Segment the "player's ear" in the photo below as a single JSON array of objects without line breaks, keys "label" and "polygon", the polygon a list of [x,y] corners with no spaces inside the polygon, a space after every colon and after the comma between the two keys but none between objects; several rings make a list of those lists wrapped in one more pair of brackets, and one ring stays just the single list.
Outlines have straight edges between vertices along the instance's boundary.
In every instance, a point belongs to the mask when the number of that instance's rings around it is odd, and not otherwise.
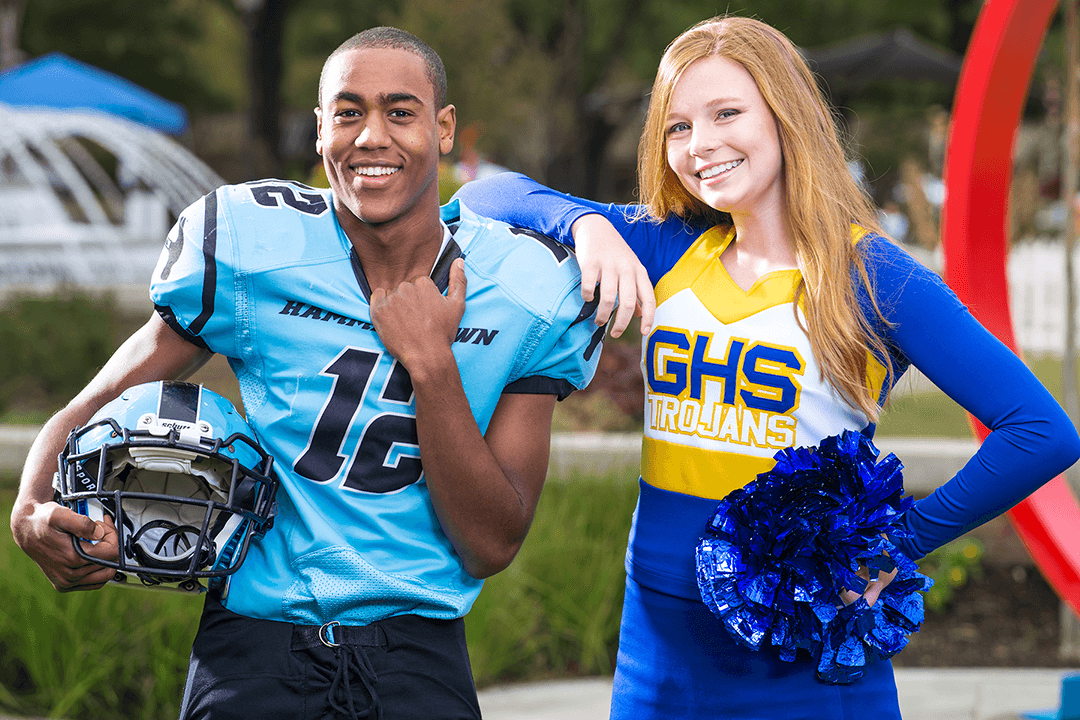
[{"label": "player's ear", "polygon": [[438,112],[436,118],[439,135],[439,144],[440,154],[445,155],[452,151],[454,143],[454,137],[456,129],[456,109],[454,105],[448,104]]},{"label": "player's ear", "polygon": [[322,153],[322,139],[321,135],[322,123],[321,108],[317,106],[314,110],[317,121],[316,127],[317,133],[315,144],[316,151],[321,157]]}]

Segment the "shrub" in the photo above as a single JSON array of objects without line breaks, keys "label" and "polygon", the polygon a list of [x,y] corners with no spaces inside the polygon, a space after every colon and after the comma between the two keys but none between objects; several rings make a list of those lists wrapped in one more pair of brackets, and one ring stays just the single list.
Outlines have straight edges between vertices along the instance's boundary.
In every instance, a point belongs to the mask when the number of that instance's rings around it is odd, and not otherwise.
[{"label": "shrub", "polygon": [[[106,717],[141,718],[177,717],[189,653],[202,605],[198,598],[114,587],[95,591],[58,594],[7,533],[0,540],[0,571],[6,579],[4,602],[0,609],[0,711],[77,720]],[[623,556],[637,489],[637,482],[583,478],[570,482],[551,481],[544,492],[532,531],[514,565],[488,581],[466,622],[474,674],[479,686],[500,680],[607,673],[613,671],[624,579]],[[0,515],[11,512],[11,492],[0,497]]]},{"label": "shrub", "polygon": [[[177,715],[191,645],[202,604],[198,598],[113,587],[91,592],[57,593],[30,558],[17,547],[8,533],[0,544],[0,571],[5,579],[4,603],[0,608],[0,708],[9,712],[80,720],[86,718],[118,717],[147,720]],[[0,507],[5,518],[12,508],[9,494]]]},{"label": "shrub", "polygon": [[0,397],[0,412],[7,410],[11,404],[30,405],[46,411],[59,407],[77,393],[93,376],[115,350],[119,323],[115,303],[112,299],[70,293],[51,297],[20,297],[9,301],[0,317]]}]

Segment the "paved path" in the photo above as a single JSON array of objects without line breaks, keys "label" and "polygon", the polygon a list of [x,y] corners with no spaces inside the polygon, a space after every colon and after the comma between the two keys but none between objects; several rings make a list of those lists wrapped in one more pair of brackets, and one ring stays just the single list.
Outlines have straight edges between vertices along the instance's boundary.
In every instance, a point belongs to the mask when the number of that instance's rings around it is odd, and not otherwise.
[{"label": "paved path", "polygon": [[[1058,708],[1061,678],[1067,674],[1080,673],[1080,668],[1073,670],[1041,669],[968,669],[903,668],[895,670],[901,707],[905,720],[1023,720],[1023,713]],[[484,720],[607,720],[611,685],[611,678],[602,677],[489,687],[479,693]],[[18,718],[0,714],[0,720],[39,720],[27,718]]]},{"label": "paved path", "polygon": [[[902,712],[906,720],[1019,720],[1024,712],[1058,708],[1060,697],[1060,683],[1063,676],[1080,670],[1014,669],[947,669],[920,668],[895,670]],[[584,679],[492,687],[479,692],[484,720],[607,720],[611,678],[588,678]]]}]

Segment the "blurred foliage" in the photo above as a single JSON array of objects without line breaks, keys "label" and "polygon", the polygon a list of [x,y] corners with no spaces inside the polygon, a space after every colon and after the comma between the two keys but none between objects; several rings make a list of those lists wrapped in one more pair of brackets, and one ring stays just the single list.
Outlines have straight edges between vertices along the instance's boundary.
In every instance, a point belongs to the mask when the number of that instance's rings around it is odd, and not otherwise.
[{"label": "blurred foliage", "polygon": [[221,21],[221,6],[209,0],[180,0],[168,3],[139,0],[35,0],[27,3],[22,25],[21,49],[32,56],[58,51],[126,78],[169,99],[183,104],[193,111],[230,109],[236,102],[230,97],[228,85],[222,86],[221,79],[229,75],[220,67],[215,75],[208,74],[202,62],[212,59],[197,55],[211,35],[206,19]]},{"label": "blurred foliage", "polygon": [[437,4],[421,0],[403,0],[396,23],[430,42],[443,58],[447,68],[451,100],[458,106],[459,128],[475,124],[483,128],[476,147],[495,163],[519,170],[561,189],[593,196],[611,196],[611,172],[605,166],[607,150],[619,126],[636,121],[658,57],[671,38],[702,15],[701,3],[651,0],[569,0],[563,3],[534,3],[517,0],[449,0]]},{"label": "blurred foliage", "polygon": [[113,300],[71,293],[52,297],[23,297],[10,300],[0,314],[0,400],[0,412],[4,412],[13,401],[54,410],[80,391],[111,355],[116,346],[118,323]]},{"label": "blurred foliage", "polygon": [[439,188],[440,203],[444,204],[448,202],[456,191],[462,186],[463,182],[460,177],[456,174],[454,167],[449,163],[440,161],[438,178]]},{"label": "blurred foliage", "polygon": [[934,584],[924,597],[924,604],[927,609],[937,613],[945,612],[953,600],[956,590],[965,585],[971,577],[981,577],[984,548],[981,542],[971,537],[962,537],[932,552],[919,562],[921,572],[934,580]]},{"label": "blurred foliage", "polygon": [[[32,561],[15,544],[10,534],[0,536],[0,569],[5,579],[5,601],[0,610],[0,712],[81,720],[85,718],[161,718],[177,716],[190,651],[202,605],[199,597],[111,586],[92,592],[57,593]],[[552,478],[542,494],[536,520],[520,553],[511,567],[488,580],[466,620],[466,629],[475,680],[480,687],[502,680],[605,674],[613,671],[624,582],[623,557],[638,487],[633,477],[613,478]],[[5,517],[12,508],[12,492],[0,493],[0,511]]]},{"label": "blurred foliage", "polygon": [[[909,0],[901,4],[857,0],[731,0],[722,6],[700,0],[568,0],[558,3],[523,0],[383,0],[288,0],[282,38],[261,38],[280,59],[281,112],[309,112],[315,103],[319,71],[327,54],[355,32],[379,24],[397,25],[427,40],[442,56],[447,68],[451,101],[458,106],[459,126],[481,128],[475,148],[493,162],[518,170],[556,187],[602,199],[633,201],[633,167],[611,165],[614,145],[625,155],[640,127],[642,106],[664,47],[682,30],[719,12],[755,16],[783,30],[800,47],[815,48],[902,26],[934,45],[963,53],[982,0]],[[22,48],[32,56],[57,50],[119,74],[184,105],[195,114],[244,108],[251,102],[248,33],[238,0],[175,0],[166,4],[139,0],[36,0],[27,3],[21,37]],[[857,150],[865,155],[873,177],[886,181],[906,154],[925,152],[920,129],[928,105],[950,105],[951,88],[923,83],[880,82],[844,103]],[[1057,20],[1046,43],[1050,56],[1061,56]],[[1043,65],[1053,72],[1054,60]]]},{"label": "blurred foliage", "polygon": [[908,0],[904,2],[866,2],[858,0],[733,0],[724,7],[731,14],[754,16],[784,32],[797,46],[808,47],[833,44],[864,33],[887,31],[899,26],[907,27],[915,34],[933,43],[960,53],[964,51],[971,26],[982,4],[981,0]]},{"label": "blurred foliage", "polygon": [[642,413],[627,413],[612,398],[610,394],[601,391],[585,392],[578,391],[572,394],[564,400],[556,404],[552,422],[552,432],[559,433],[600,432],[613,433],[641,433],[643,429]]},{"label": "blurred foliage", "polygon": [[[17,547],[9,533],[0,538],[0,569],[5,579],[5,601],[0,611],[0,711],[25,716],[45,716],[75,720],[87,718],[127,718],[131,720],[177,717],[190,651],[202,605],[199,597],[115,587],[89,592],[57,593],[31,559]],[[6,516],[12,508],[12,496],[6,493],[0,497],[0,511]]]},{"label": "blurred foliage", "polygon": [[[972,435],[967,415],[963,408],[941,391],[931,387],[926,391],[907,393],[897,393],[889,399],[876,432],[878,436],[970,439]],[[1050,356],[1029,356],[1024,359],[1029,368],[1040,382],[1059,402],[1063,402],[1062,378],[1063,372],[1061,359]],[[901,383],[908,382],[902,378]]]},{"label": "blurred foliage", "polygon": [[360,2],[356,0],[292,0],[283,42],[284,71],[282,81],[282,100],[287,107],[306,110],[316,107],[318,103],[317,88],[322,65],[327,56],[343,42],[354,34],[368,28],[384,24],[393,24],[400,4],[398,0],[380,0],[376,2]]}]

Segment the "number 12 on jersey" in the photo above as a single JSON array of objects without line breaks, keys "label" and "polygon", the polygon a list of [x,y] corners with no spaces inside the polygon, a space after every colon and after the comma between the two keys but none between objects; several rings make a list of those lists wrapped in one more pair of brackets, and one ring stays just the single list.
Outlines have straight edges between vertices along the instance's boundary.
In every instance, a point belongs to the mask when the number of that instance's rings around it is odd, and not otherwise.
[{"label": "number 12 on jersey", "polygon": [[[409,407],[413,392],[410,376],[396,360],[379,393],[380,405],[387,403],[400,405],[403,412],[381,412],[370,418],[363,430],[343,483],[344,487],[361,492],[378,493],[392,492],[417,482],[422,474],[415,418]],[[317,420],[306,449],[293,466],[298,475],[320,483],[329,482],[337,476],[348,455],[344,448],[348,432],[364,402],[374,372],[382,353],[348,347],[319,373],[334,378],[332,390]]]}]

